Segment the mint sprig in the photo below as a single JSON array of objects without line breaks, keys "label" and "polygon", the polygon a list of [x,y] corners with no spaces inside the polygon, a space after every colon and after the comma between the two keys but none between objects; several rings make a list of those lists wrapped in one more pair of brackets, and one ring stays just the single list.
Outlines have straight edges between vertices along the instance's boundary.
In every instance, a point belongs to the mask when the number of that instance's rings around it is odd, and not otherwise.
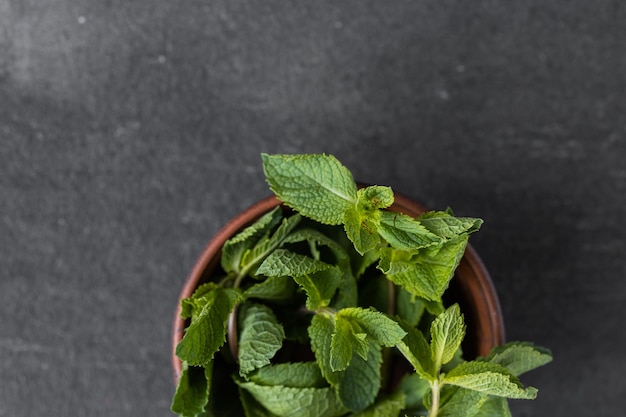
[{"label": "mint sprig", "polygon": [[475,361],[461,363],[441,379],[442,384],[448,384],[487,394],[501,397],[521,399],[535,399],[537,391],[534,387],[523,388],[520,382],[502,366],[494,363]]},{"label": "mint sprig", "polygon": [[[199,286],[191,297],[181,301],[181,314],[189,324],[175,352],[184,364],[171,409],[181,416],[222,415],[224,403],[250,417],[302,416],[319,417],[381,417],[406,415],[436,417],[481,417],[510,415],[506,398],[533,399],[538,390],[521,385],[519,375],[551,361],[551,352],[528,343],[511,343],[494,349],[489,356],[465,362],[461,347],[466,328],[461,308],[456,304],[444,308],[442,298],[466,249],[469,235],[481,229],[482,219],[454,216],[450,210],[428,212],[416,218],[388,210],[395,200],[392,188],[376,185],[359,188],[348,169],[330,155],[262,155],[263,168],[270,188],[291,211],[277,207],[228,240],[221,249],[221,270],[211,282]],[[394,392],[388,391],[389,364],[392,357],[404,357],[416,372],[404,377]],[[301,342],[309,344],[313,357],[301,362],[289,352],[301,350]],[[223,386],[239,393],[237,398],[217,398],[214,393]]]},{"label": "mint sprig", "polygon": [[431,342],[430,346],[431,350],[431,356],[436,371],[444,365],[451,361],[459,348],[464,337],[466,328],[457,303],[435,318],[430,327]]},{"label": "mint sprig", "polygon": [[222,248],[221,265],[224,270],[228,273],[240,273],[242,269],[245,265],[241,265],[244,254],[254,246],[267,235],[278,223],[282,219],[282,214],[279,208],[277,207],[263,216],[256,222],[239,233],[224,244]]},{"label": "mint sprig", "polygon": [[357,202],[357,188],[350,172],[333,156],[289,155],[274,155],[262,154],[264,171],[271,190],[287,205],[295,209],[305,216],[324,224],[336,225],[342,223],[344,212]]},{"label": "mint sprig", "polygon": [[241,293],[235,289],[225,288],[215,288],[206,295],[199,299],[197,303],[203,303],[199,313],[192,318],[190,326],[186,329],[185,334],[176,349],[176,354],[181,360],[186,361],[189,365],[206,366],[212,362],[214,354],[225,344],[228,318],[235,305],[242,299]]},{"label": "mint sprig", "polygon": [[182,367],[182,371],[178,382],[175,396],[171,406],[172,411],[184,417],[193,417],[203,412],[208,402],[209,398],[210,385],[212,374],[212,363],[205,367],[201,367],[189,366],[187,362],[183,362]]},{"label": "mint sprig", "polygon": [[276,352],[281,348],[285,334],[282,324],[278,322],[277,318],[269,307],[259,304],[250,304],[244,306],[242,313],[242,329],[239,340],[239,350],[238,354],[239,364],[239,371],[241,375],[245,375],[251,371],[269,365]]}]

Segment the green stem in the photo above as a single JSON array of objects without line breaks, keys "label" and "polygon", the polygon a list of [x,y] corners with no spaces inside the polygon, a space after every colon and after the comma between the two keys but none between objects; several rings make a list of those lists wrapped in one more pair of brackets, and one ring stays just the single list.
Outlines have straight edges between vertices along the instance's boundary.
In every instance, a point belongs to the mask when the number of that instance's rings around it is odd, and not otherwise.
[{"label": "green stem", "polygon": [[328,317],[332,317],[334,321],[334,317],[336,313],[337,315],[337,311],[334,309],[330,307],[321,307],[314,311],[315,314],[319,314],[324,315]]},{"label": "green stem", "polygon": [[428,417],[437,417],[439,409],[440,393],[440,387],[439,382],[440,381],[436,380],[431,383],[431,391],[432,397],[431,406],[429,412]]},{"label": "green stem", "polygon": [[266,257],[275,249],[278,247],[278,243],[277,243],[267,248],[267,250],[259,255],[254,259],[247,263],[240,271],[236,277],[234,284],[234,288],[238,288],[242,281],[249,273],[252,268],[258,266],[261,262]]},{"label": "green stem", "polygon": [[233,288],[237,289],[240,286],[241,282],[246,275],[247,275],[247,270],[245,270],[241,272],[236,278],[233,285]]}]

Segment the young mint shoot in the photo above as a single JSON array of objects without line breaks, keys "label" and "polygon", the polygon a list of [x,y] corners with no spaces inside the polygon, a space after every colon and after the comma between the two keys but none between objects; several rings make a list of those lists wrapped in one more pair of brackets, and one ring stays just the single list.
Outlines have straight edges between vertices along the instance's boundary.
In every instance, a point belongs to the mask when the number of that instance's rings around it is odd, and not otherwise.
[{"label": "young mint shoot", "polygon": [[[228,240],[222,247],[220,266],[209,283],[199,286],[192,296],[182,301],[182,315],[189,323],[175,351],[183,365],[171,410],[182,417],[241,415],[248,417],[400,417],[483,417],[510,416],[507,399],[534,399],[538,390],[521,385],[518,376],[551,361],[551,352],[530,343],[510,343],[493,349],[488,356],[465,361],[460,347],[467,331],[460,305],[443,306],[443,296],[465,251],[469,236],[480,229],[482,219],[455,216],[449,211],[431,211],[416,218],[387,209],[395,202],[392,188],[381,186],[358,187],[348,169],[332,156],[320,154],[294,155],[261,155],[268,186],[285,205],[272,210]],[[414,372],[392,382],[391,364],[403,360]]]}]

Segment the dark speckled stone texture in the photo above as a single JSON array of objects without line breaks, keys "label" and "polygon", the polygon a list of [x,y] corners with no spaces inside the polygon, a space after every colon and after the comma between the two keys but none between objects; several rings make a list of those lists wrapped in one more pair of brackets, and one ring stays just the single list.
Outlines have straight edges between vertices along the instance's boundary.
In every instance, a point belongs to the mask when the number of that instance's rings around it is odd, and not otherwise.
[{"label": "dark speckled stone texture", "polygon": [[523,379],[541,390],[537,401],[513,403],[515,417],[619,416],[624,411],[626,266],[626,48],[626,5],[620,0],[429,1],[244,1],[0,0],[0,386],[0,416],[167,416],[173,385],[170,361],[170,327],[178,293],[194,261],[211,235],[233,215],[267,194],[260,163],[259,152],[325,152],[337,155],[361,181],[388,185],[435,208],[453,207],[458,214],[483,216],[486,224],[472,240],[491,272],[501,298],[509,339],[531,340],[554,349],[555,363]]}]

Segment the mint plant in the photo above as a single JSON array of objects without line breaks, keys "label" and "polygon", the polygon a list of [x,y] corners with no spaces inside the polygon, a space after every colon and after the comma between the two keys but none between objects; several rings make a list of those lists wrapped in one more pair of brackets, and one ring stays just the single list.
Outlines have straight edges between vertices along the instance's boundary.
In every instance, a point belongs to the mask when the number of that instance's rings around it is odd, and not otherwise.
[{"label": "mint plant", "polygon": [[[170,409],[181,416],[314,417],[385,417],[394,416],[469,417],[511,416],[506,398],[534,399],[538,390],[521,385],[519,375],[551,361],[550,351],[527,343],[510,343],[493,349],[488,356],[466,361],[461,350],[466,328],[459,304],[444,306],[442,298],[465,251],[469,236],[483,224],[481,219],[454,216],[450,211],[431,211],[416,218],[386,210],[395,200],[390,187],[372,186],[359,189],[349,171],[335,157],[324,155],[261,155],[268,185],[287,208],[277,207],[223,244],[220,268],[209,282],[198,287],[191,297],[182,301],[182,316],[190,322],[175,352],[184,365]],[[408,371],[401,381],[390,381],[390,364],[405,361]]]}]

